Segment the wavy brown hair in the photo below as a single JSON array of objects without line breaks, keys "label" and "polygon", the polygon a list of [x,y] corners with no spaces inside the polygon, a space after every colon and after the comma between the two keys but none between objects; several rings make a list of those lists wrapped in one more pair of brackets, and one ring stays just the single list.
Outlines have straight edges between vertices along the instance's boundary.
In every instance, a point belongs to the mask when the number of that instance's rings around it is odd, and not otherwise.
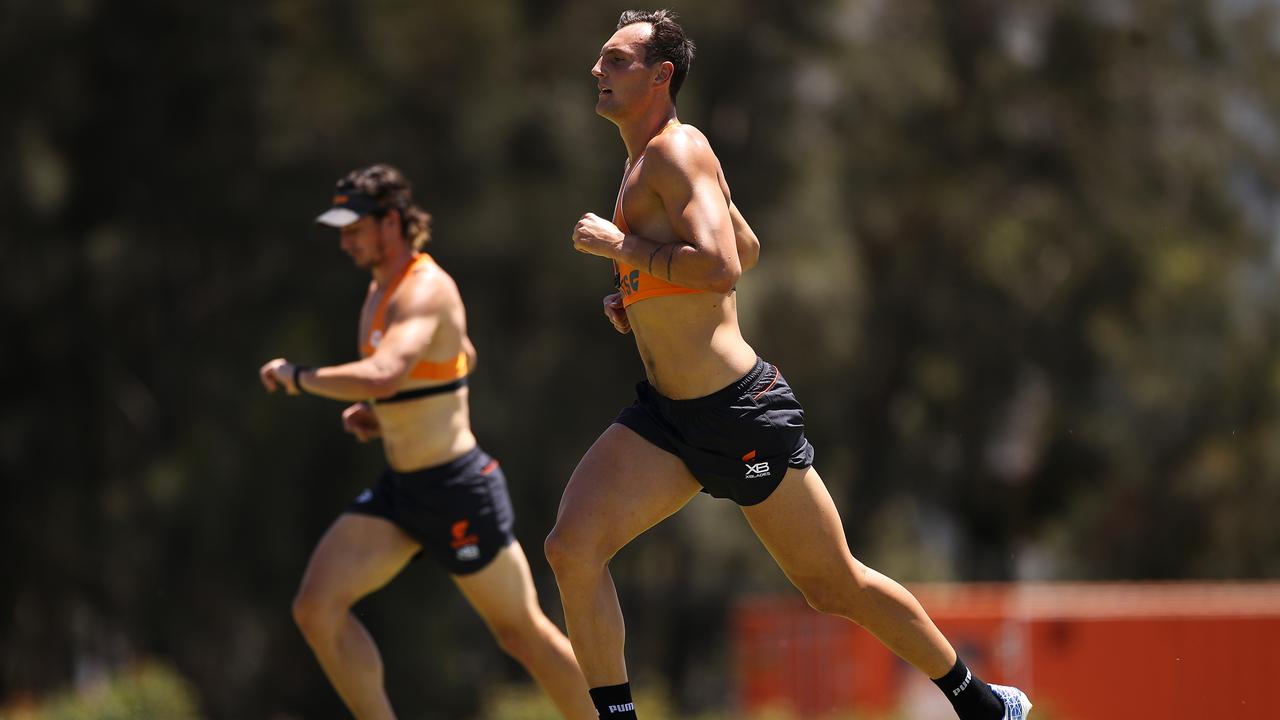
[{"label": "wavy brown hair", "polygon": [[338,188],[349,188],[353,186],[357,191],[375,198],[383,215],[393,209],[399,212],[403,234],[415,250],[421,250],[430,240],[431,215],[413,202],[411,185],[400,170],[388,164],[381,163],[352,171],[338,181]]}]

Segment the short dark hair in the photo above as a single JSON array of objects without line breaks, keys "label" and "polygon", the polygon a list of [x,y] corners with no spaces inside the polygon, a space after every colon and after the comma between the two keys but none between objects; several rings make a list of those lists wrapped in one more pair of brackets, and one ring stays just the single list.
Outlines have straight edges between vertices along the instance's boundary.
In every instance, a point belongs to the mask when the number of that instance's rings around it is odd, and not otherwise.
[{"label": "short dark hair", "polygon": [[673,102],[689,71],[695,52],[695,44],[686,35],[683,29],[676,21],[677,13],[664,9],[651,11],[639,10],[629,10],[622,13],[618,23],[617,30],[635,23],[649,23],[653,29],[651,36],[644,44],[645,52],[644,64],[651,65],[663,61],[671,61],[674,67],[674,71],[670,81],[669,90],[670,97]]},{"label": "short dark hair", "polygon": [[431,216],[413,202],[411,185],[400,170],[388,164],[380,163],[352,171],[337,182],[338,188],[353,187],[360,192],[377,200],[380,209],[379,216],[393,209],[399,211],[403,236],[409,240],[415,250],[421,250],[429,242]]}]

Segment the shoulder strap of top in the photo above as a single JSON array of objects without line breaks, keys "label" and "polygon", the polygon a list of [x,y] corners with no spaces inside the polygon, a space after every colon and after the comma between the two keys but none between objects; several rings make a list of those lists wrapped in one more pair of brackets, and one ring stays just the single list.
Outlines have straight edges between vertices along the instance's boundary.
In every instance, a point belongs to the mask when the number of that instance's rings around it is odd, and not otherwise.
[{"label": "shoulder strap of top", "polygon": [[431,255],[424,253],[417,253],[415,257],[397,276],[393,278],[382,293],[370,324],[370,332],[376,330],[381,331],[385,330],[386,314],[392,297],[403,280],[416,269],[427,265],[433,262]]}]

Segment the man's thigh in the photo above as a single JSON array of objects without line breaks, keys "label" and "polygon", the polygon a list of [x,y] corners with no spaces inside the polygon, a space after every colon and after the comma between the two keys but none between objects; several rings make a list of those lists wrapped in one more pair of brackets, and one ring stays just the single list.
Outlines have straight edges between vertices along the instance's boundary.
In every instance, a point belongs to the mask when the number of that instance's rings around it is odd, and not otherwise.
[{"label": "man's thigh", "polygon": [[451,576],[455,583],[471,605],[491,627],[518,625],[529,621],[537,611],[538,601],[528,561],[519,542],[513,541],[500,551],[486,567],[475,573]]},{"label": "man's thigh", "polygon": [[609,426],[582,458],[566,487],[559,509],[556,531],[566,542],[593,542],[606,557],[610,557],[634,538],[683,507],[702,488],[680,459],[646,440],[629,428],[617,423]]},{"label": "man's thigh", "polygon": [[827,575],[856,568],[856,562],[851,555],[838,511],[828,491],[815,469],[810,467],[802,469],[794,468],[788,470],[783,481],[766,500],[756,505],[741,508],[753,530],[786,574],[794,581],[804,578]]},{"label": "man's thigh", "polygon": [[355,513],[343,513],[333,524],[319,542],[312,555],[302,581],[301,591],[351,603],[383,586],[398,574],[420,549],[420,544],[391,522],[383,518]]}]

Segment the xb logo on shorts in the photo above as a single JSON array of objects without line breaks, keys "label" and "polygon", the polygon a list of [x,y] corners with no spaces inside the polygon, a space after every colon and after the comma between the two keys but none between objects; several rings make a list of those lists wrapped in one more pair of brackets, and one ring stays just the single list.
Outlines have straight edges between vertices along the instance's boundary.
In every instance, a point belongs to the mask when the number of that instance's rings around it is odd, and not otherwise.
[{"label": "xb logo on shorts", "polygon": [[453,523],[451,530],[452,535],[451,546],[455,551],[456,558],[461,561],[468,561],[477,559],[481,553],[478,545],[479,539],[477,535],[468,533],[469,520],[464,519]]},{"label": "xb logo on shorts", "polygon": [[757,450],[752,450],[741,457],[746,466],[745,479],[756,479],[769,476],[771,471],[769,461],[754,463],[750,462],[757,457]]}]

